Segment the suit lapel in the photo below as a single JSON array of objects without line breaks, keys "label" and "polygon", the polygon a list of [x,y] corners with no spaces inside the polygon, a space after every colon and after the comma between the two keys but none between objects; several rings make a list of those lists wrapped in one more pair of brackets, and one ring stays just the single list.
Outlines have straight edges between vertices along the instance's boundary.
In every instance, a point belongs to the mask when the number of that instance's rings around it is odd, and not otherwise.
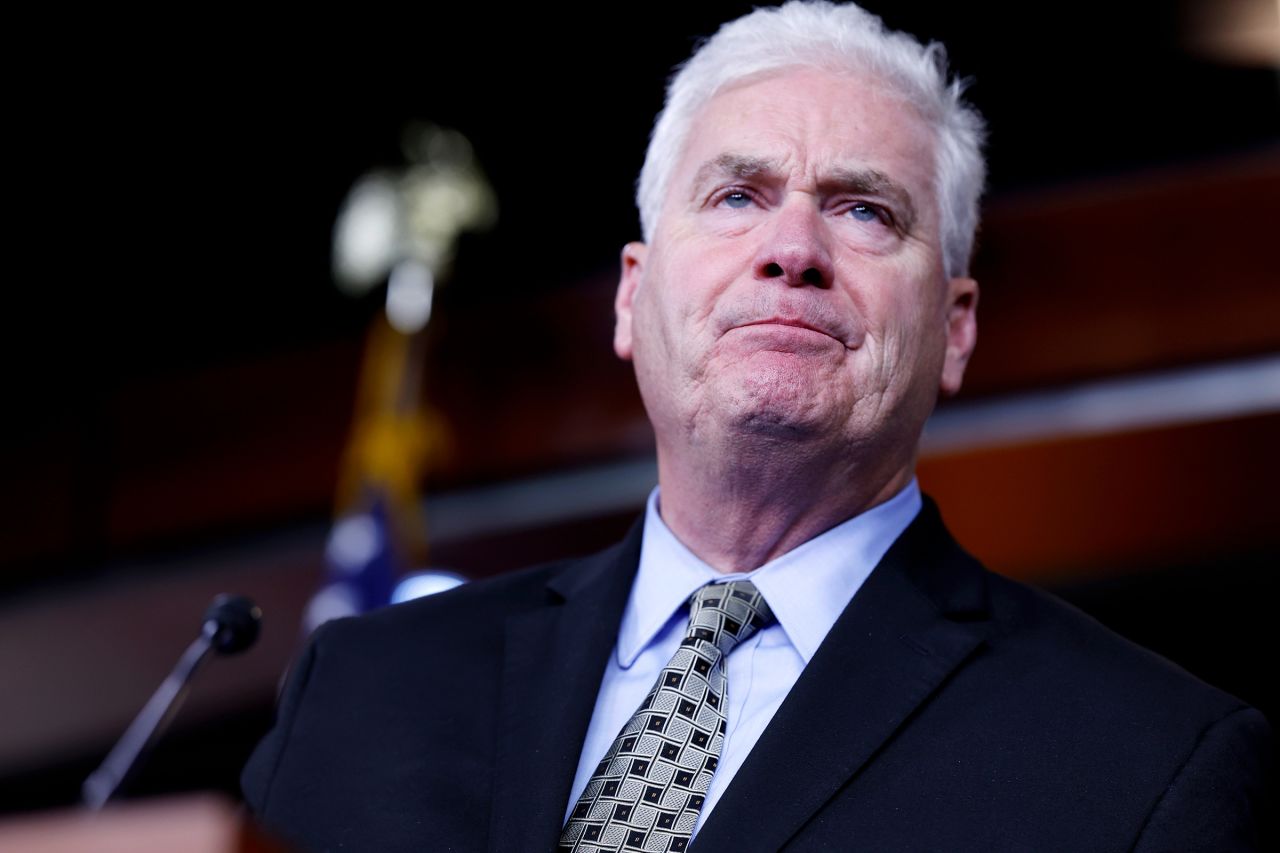
[{"label": "suit lapel", "polygon": [[780,849],[821,806],[847,782],[981,642],[987,630],[984,571],[956,545],[944,529],[931,501],[889,551],[837,621],[695,838],[696,853],[750,849]]},{"label": "suit lapel", "polygon": [[490,850],[552,850],[557,843],[572,782],[608,657],[615,646],[618,628],[638,563],[642,526],[638,522],[621,545],[574,564],[549,582],[547,605],[514,616],[508,621],[503,669]]}]

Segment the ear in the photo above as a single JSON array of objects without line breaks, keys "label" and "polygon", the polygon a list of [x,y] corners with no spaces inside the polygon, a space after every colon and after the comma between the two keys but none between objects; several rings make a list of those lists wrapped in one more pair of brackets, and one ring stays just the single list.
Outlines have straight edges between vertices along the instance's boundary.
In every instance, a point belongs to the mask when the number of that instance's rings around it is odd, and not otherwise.
[{"label": "ear", "polygon": [[641,281],[648,248],[646,244],[639,242],[630,242],[623,247],[621,259],[621,275],[615,299],[615,312],[616,318],[614,340],[614,351],[622,360],[631,360],[633,352],[633,337],[632,330],[634,298]]},{"label": "ear", "polygon": [[976,344],[977,329],[976,322],[976,309],[978,301],[978,283],[972,278],[951,278],[948,284],[948,303],[946,323],[946,337],[947,341],[940,387],[942,394],[947,397],[956,394],[960,389],[967,364]]}]

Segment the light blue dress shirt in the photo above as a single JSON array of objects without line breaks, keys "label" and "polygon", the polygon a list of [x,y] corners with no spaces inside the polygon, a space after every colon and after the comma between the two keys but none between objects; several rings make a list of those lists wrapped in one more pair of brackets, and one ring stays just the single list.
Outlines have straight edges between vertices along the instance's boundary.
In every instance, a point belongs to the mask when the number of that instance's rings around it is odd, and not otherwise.
[{"label": "light blue dress shirt", "polygon": [[702,561],[676,538],[659,516],[659,491],[655,488],[648,499],[638,571],[619,629],[617,643],[602,681],[565,814],[566,820],[600,761],[647,694],[683,639],[688,620],[687,601],[696,589],[708,583],[749,578],[761,592],[778,620],[734,649],[727,659],[727,729],[721,756],[696,827],[700,828],[830,628],[887,550],[916,516],[923,502],[915,479],[893,498],[825,532],[749,573],[721,574]]}]

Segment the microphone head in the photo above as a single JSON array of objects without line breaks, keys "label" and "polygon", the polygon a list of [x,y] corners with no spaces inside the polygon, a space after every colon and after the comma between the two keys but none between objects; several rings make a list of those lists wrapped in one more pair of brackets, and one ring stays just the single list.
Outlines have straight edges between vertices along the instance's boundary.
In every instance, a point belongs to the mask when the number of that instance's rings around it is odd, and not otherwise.
[{"label": "microphone head", "polygon": [[205,632],[211,634],[211,643],[214,649],[221,654],[234,654],[249,648],[258,638],[262,613],[259,607],[247,597],[220,593],[213,601],[205,613],[204,620]]}]

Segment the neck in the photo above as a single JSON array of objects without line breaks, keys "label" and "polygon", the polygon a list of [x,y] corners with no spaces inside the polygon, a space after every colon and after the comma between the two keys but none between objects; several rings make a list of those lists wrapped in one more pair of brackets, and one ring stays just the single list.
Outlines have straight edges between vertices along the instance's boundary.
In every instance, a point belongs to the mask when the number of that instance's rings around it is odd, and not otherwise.
[{"label": "neck", "polygon": [[[682,543],[706,563],[722,573],[750,571],[787,552],[844,521],[890,499],[911,481],[915,460],[914,448],[908,448],[905,459],[883,447],[879,453],[844,454],[839,456],[787,442],[753,442],[722,453],[686,445],[665,448],[660,442],[658,455],[662,519]],[[898,464],[867,461],[898,458]]]}]

